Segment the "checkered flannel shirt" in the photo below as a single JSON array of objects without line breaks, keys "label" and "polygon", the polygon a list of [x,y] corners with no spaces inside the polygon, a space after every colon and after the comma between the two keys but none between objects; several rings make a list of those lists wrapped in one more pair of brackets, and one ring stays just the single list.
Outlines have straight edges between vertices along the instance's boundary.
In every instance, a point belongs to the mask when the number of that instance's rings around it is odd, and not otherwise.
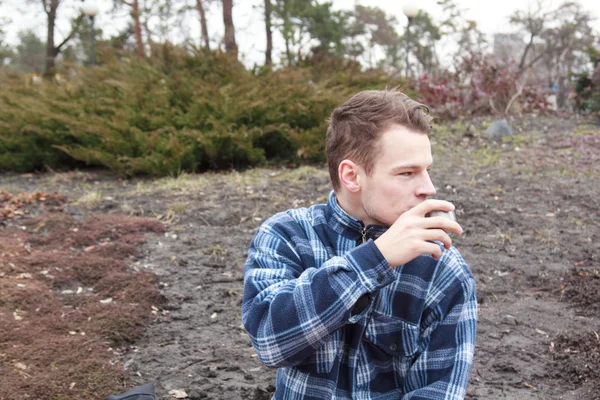
[{"label": "checkered flannel shirt", "polygon": [[373,242],[386,229],[371,225],[364,227],[362,223],[341,210],[332,191],[328,203],[279,213],[261,225],[251,243],[244,271],[244,295],[242,307],[242,320],[260,360],[267,366],[278,368],[274,399],[428,399],[462,399],[465,395],[474,352],[477,312],[475,280],[457,249],[444,250],[439,261],[425,254],[402,266],[392,269]]}]

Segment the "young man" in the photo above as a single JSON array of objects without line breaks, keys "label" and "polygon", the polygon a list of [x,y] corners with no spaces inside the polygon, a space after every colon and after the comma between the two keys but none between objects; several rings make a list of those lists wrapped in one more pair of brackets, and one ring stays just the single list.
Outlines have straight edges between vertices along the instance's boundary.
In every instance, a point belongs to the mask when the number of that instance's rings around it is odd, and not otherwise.
[{"label": "young man", "polygon": [[455,207],[446,201],[426,199],[436,193],[428,174],[432,159],[429,137],[430,119],[426,108],[398,91],[363,91],[333,111],[326,139],[326,151],[333,190],[327,203],[277,214],[262,225],[251,243],[246,264],[242,320],[260,359],[266,366],[278,368],[275,399],[464,399],[474,352],[477,310],[474,278],[458,251],[451,244],[449,233],[462,234],[462,229],[457,223],[441,217],[424,217],[433,210],[450,211]]}]

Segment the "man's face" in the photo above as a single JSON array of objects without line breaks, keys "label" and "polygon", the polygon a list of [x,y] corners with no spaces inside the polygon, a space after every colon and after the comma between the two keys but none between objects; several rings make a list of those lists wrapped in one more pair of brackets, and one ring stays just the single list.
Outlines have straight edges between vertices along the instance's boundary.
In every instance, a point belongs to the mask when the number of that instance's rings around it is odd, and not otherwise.
[{"label": "man's face", "polygon": [[428,135],[410,130],[400,125],[394,125],[382,135],[379,140],[374,161],[374,167],[368,177],[363,169],[360,196],[361,205],[367,218],[362,221],[366,224],[375,224],[391,226],[400,215],[434,195],[436,191],[429,177],[428,170],[433,162],[430,143]]}]

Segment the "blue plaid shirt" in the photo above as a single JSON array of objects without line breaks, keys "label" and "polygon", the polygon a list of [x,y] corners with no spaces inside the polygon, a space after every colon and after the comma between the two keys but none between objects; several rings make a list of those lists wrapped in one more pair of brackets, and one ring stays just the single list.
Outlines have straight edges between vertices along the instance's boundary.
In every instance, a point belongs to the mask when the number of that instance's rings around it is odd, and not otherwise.
[{"label": "blue plaid shirt", "polygon": [[[259,229],[250,246],[244,274],[243,322],[259,358],[266,366],[278,368],[275,399],[428,399],[462,399],[465,395],[474,352],[477,312],[475,280],[457,249],[444,250],[439,261],[425,254],[400,267],[392,269],[373,242],[386,229],[376,226],[366,226],[342,210],[332,192],[327,203],[280,213],[266,221]],[[356,303],[363,303],[362,310],[355,310]]]}]

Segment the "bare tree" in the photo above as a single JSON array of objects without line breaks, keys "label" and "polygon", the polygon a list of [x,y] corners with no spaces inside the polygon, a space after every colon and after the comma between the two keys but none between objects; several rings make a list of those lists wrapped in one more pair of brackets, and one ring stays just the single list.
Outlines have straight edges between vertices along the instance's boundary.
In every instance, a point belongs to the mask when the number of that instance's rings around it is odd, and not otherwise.
[{"label": "bare tree", "polygon": [[600,63],[598,64],[597,64],[592,74],[591,73],[590,79],[593,85],[600,85]]},{"label": "bare tree", "polygon": [[137,54],[141,57],[145,57],[144,43],[142,36],[142,25],[140,21],[140,13],[139,0],[119,0],[122,4],[128,6],[131,10],[131,14],[133,21],[134,28],[134,32],[137,48]]},{"label": "bare tree", "polygon": [[404,44],[400,42],[400,38],[397,33],[395,25],[397,22],[394,17],[390,16],[382,9],[375,7],[368,7],[360,5],[355,5],[354,9],[350,16],[350,22],[347,29],[347,39],[350,41],[347,46],[351,57],[356,60],[358,56],[365,56],[365,60],[371,68],[375,66],[373,55],[379,50],[384,50],[389,59],[379,61],[380,66],[387,67],[397,71],[397,59],[398,49]]},{"label": "bare tree", "polygon": [[55,46],[55,28],[57,15],[57,11],[62,0],[42,0],[42,4],[47,17],[47,33],[46,52],[45,69],[44,74],[51,77],[54,73],[55,67],[55,58],[61,51],[65,45],[74,35],[83,21],[83,14],[81,14],[76,18],[69,34],[64,38],[62,42]]},{"label": "bare tree", "polygon": [[591,24],[592,20],[590,14],[582,9],[578,4],[569,13],[561,15],[560,19],[555,22],[555,26],[548,29],[542,34],[545,44],[544,57],[549,83],[558,89],[557,94],[558,107],[564,107],[570,85],[570,76],[575,72],[580,72],[586,69],[589,59],[586,50],[594,45],[595,37]]},{"label": "bare tree", "polygon": [[232,54],[237,57],[238,48],[235,39],[235,31],[233,23],[232,12],[233,4],[233,0],[222,0],[223,10],[223,18],[225,29],[224,41],[225,45],[226,52]]},{"label": "bare tree", "polygon": [[563,3],[555,9],[550,9],[544,0],[538,0],[536,8],[530,9],[526,12],[520,11],[515,12],[511,18],[511,22],[520,27],[522,31],[527,32],[529,40],[523,52],[519,65],[520,69],[527,70],[532,80],[535,75],[540,84],[549,86],[556,91],[558,107],[564,106],[570,87],[570,77],[573,72],[577,72],[584,68],[587,61],[585,49],[593,45],[595,39],[591,23],[591,16],[576,2],[568,1]]},{"label": "bare tree", "polygon": [[291,48],[294,42],[294,30],[291,18],[293,13],[292,10],[296,3],[289,0],[275,0],[275,15],[281,20],[280,27],[281,33],[284,39],[285,47],[285,52],[288,63],[288,67],[294,64],[294,57]]},{"label": "bare tree", "polygon": [[561,15],[568,14],[578,7],[577,2],[568,1],[561,4],[558,8],[550,10],[546,0],[537,0],[535,7],[529,7],[527,11],[517,10],[510,18],[510,22],[519,27],[528,34],[529,38],[520,60],[519,67],[521,69],[529,68],[543,58],[545,54],[543,50],[538,52],[528,60],[529,53],[535,46],[536,39],[540,40],[542,35],[548,27],[549,23],[557,19]]},{"label": "bare tree", "polygon": [[[0,67],[5,64],[5,60],[10,60],[13,53],[12,49],[6,44],[5,40],[5,36],[3,28],[9,21],[8,18],[0,17]],[[2,3],[0,0],[0,6]]]},{"label": "bare tree", "polygon": [[467,19],[464,16],[466,10],[459,7],[455,0],[438,0],[437,4],[441,7],[443,12],[440,24],[440,34],[444,37],[449,37],[458,44],[458,48],[454,54],[454,59],[459,60],[472,53],[482,54],[487,43],[485,35],[479,28],[476,21]]},{"label": "bare tree", "polygon": [[209,50],[210,50],[209,38],[208,33],[207,23],[205,11],[202,0],[196,0],[196,6],[200,16],[201,32],[201,39],[204,43],[204,47]]},{"label": "bare tree", "polygon": [[[146,36],[146,40],[151,50],[155,43],[164,43],[173,41],[173,26],[182,26],[181,19],[177,22],[176,18],[181,18],[185,12],[187,7],[177,8],[176,3],[171,0],[142,0],[140,10],[140,22]],[[150,22],[153,18],[157,21],[154,23]]]},{"label": "bare tree", "polygon": [[270,0],[264,0],[265,25],[266,33],[266,46],[265,61],[265,65],[272,65],[272,51],[273,47],[272,38],[272,26],[271,19],[272,9],[272,5]]}]

